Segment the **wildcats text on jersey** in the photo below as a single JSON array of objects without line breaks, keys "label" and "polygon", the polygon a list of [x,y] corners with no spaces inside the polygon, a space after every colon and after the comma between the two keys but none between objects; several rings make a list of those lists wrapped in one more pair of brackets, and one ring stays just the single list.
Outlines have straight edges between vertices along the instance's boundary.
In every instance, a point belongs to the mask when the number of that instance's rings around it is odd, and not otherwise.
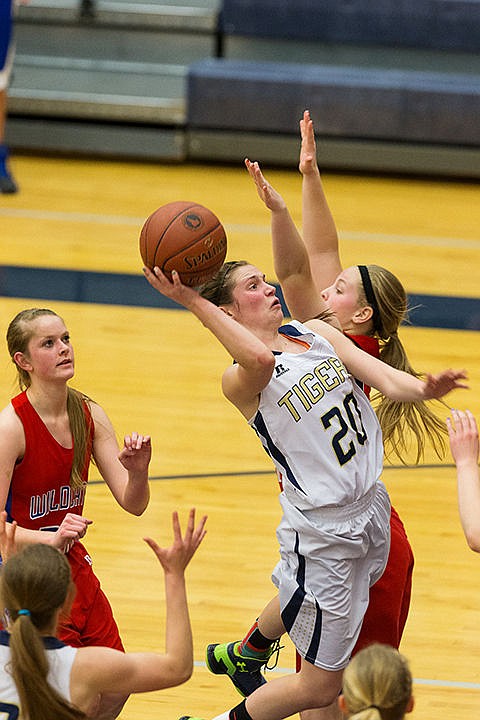
[{"label": "wildcats text on jersey", "polygon": [[57,493],[57,489],[51,489],[40,495],[32,495],[30,499],[30,517],[32,520],[44,517],[50,513],[60,510],[68,511],[73,508],[83,505],[85,496],[86,484],[82,488],[74,490],[68,485],[61,486]]}]

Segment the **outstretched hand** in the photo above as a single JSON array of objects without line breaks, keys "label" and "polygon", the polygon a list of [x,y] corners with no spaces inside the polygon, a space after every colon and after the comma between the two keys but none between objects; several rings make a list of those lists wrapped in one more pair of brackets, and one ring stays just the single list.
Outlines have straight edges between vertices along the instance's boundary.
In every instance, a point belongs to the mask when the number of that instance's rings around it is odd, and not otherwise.
[{"label": "outstretched hand", "polygon": [[463,463],[478,463],[479,453],[479,430],[474,415],[469,411],[452,410],[452,417],[446,420],[452,456],[457,466]]},{"label": "outstretched hand", "polygon": [[468,385],[459,381],[467,378],[467,373],[463,370],[456,370],[448,369],[436,375],[428,374],[425,381],[424,400],[439,399],[454,389],[468,389]]},{"label": "outstretched hand", "polygon": [[173,511],[172,516],[173,534],[174,538],[173,543],[170,547],[160,547],[157,542],[151,538],[145,536],[144,540],[154,552],[161,564],[166,574],[171,573],[182,574],[202,541],[206,533],[205,526],[207,515],[203,516],[195,528],[195,509],[191,509],[189,513],[187,528],[183,537],[177,511]]},{"label": "outstretched hand", "polygon": [[316,155],[316,146],[313,122],[310,116],[309,110],[305,110],[302,119],[300,120],[301,146],[299,162],[299,169],[302,175],[318,172],[318,169]]},{"label": "outstretched hand", "polygon": [[264,177],[258,162],[253,162],[246,158],[244,162],[249,174],[256,185],[257,193],[260,198],[265,204],[268,209],[274,212],[286,209],[286,203],[282,197]]},{"label": "outstretched hand", "polygon": [[143,268],[144,275],[151,286],[160,293],[170,298],[179,304],[184,306],[185,308],[190,309],[195,300],[198,298],[199,294],[196,290],[182,283],[178,274],[174,269],[172,272],[172,281],[156,266],[152,270],[147,267]]}]

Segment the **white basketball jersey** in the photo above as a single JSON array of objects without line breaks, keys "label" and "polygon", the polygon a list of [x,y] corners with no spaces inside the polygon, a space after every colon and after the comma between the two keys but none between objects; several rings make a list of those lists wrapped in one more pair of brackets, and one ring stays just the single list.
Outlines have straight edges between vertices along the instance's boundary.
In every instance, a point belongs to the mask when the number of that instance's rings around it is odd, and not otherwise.
[{"label": "white basketball jersey", "polygon": [[[70,701],[70,678],[71,668],[76,655],[77,649],[66,645],[54,637],[45,637],[44,642],[49,664],[48,682],[68,701]],[[6,717],[13,720],[19,716],[19,699],[16,687],[11,675],[8,671],[8,665],[10,660],[9,635],[6,631],[0,630],[0,710],[7,713]]]},{"label": "white basketball jersey", "polygon": [[379,478],[383,465],[383,446],[380,426],[368,399],[344,366],[328,341],[297,321],[293,321],[279,329],[281,333],[306,342],[310,347],[300,354],[276,353],[276,364],[271,380],[261,394],[258,411],[250,422],[275,465],[283,487],[284,494],[291,504],[302,511],[329,506],[339,506],[351,504],[366,494]]}]

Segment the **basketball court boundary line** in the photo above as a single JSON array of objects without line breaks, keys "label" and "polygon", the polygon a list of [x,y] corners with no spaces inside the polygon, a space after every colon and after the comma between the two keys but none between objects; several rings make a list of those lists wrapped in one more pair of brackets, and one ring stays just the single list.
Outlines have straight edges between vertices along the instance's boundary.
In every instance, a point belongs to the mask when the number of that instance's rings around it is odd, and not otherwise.
[{"label": "basketball court boundary line", "polygon": [[[413,684],[416,685],[462,689],[467,689],[480,690],[480,682],[458,681],[445,680],[441,679],[417,678],[413,678]],[[267,671],[270,673],[286,675],[296,672],[290,668],[285,668],[277,667]],[[194,666],[207,669],[205,661],[194,661]]]},{"label": "basketball court boundary line", "polygon": [[[245,477],[275,475],[275,470],[252,470],[250,471],[227,471],[185,474],[159,475],[149,477],[149,482],[176,480],[184,480],[203,479],[210,478],[214,479],[232,477]],[[430,464],[406,465],[388,465],[383,468],[383,473],[393,470],[401,470],[444,469],[454,469],[455,465],[452,463],[437,464],[434,463]],[[104,483],[104,479],[90,479],[87,485],[92,486]]]}]

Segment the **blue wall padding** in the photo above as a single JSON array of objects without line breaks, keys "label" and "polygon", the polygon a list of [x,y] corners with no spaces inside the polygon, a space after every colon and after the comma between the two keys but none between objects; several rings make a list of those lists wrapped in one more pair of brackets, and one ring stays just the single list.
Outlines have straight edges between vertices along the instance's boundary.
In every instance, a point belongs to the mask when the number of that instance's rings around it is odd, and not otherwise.
[{"label": "blue wall padding", "polygon": [[396,46],[431,49],[445,49],[472,52],[480,50],[480,0],[223,0],[220,18],[221,30],[228,35],[236,35],[303,40],[366,45]]},{"label": "blue wall padding", "polygon": [[416,71],[402,71],[284,63],[206,59],[193,64],[189,68],[187,99],[188,125],[192,128],[227,129],[233,131],[275,132],[298,135],[298,123],[305,108],[309,109],[314,120],[317,133],[327,136],[468,145],[480,145],[480,76]]}]

